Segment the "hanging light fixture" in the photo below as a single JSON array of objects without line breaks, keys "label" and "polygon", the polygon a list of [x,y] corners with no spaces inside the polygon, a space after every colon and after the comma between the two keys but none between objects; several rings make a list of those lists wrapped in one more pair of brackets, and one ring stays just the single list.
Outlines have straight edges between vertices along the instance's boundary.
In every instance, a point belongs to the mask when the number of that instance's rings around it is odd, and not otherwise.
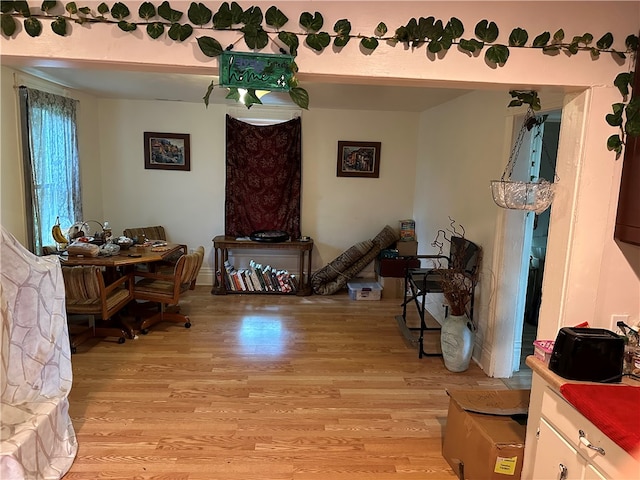
[{"label": "hanging light fixture", "polygon": [[535,126],[540,125],[541,121],[533,114],[533,110],[529,107],[521,129],[515,142],[507,164],[500,180],[491,180],[491,189],[494,202],[502,208],[520,210],[533,211],[537,214],[544,212],[552,203],[555,191],[555,184],[543,179],[528,182],[512,180],[511,177],[525,134]]}]

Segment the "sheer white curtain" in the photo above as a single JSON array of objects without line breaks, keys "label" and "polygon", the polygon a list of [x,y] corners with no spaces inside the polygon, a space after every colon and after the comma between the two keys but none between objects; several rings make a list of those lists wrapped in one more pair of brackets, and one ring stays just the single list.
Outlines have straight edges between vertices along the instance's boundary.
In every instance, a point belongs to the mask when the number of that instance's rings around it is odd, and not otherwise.
[{"label": "sheer white curtain", "polygon": [[52,244],[51,230],[58,217],[62,226],[67,228],[82,218],[82,210],[77,135],[76,112],[78,101],[58,95],[22,86],[19,90],[20,94],[22,136],[25,171],[27,214],[30,218],[27,222],[32,252],[42,254],[42,246]]}]

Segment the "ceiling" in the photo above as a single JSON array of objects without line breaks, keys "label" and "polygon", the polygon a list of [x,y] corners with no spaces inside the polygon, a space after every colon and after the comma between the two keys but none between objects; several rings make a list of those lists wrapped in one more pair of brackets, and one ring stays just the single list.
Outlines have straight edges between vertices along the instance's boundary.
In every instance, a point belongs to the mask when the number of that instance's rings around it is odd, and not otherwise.
[{"label": "ceiling", "polygon": [[[203,103],[203,97],[212,81],[217,82],[217,77],[197,74],[145,72],[136,71],[91,69],[39,66],[35,67],[15,66],[14,68],[72,89],[76,89],[103,98],[179,101],[197,103]],[[310,82],[301,81],[300,86],[308,91],[310,99],[310,108],[348,109],[365,110],[421,112],[465,94],[471,90],[432,87],[368,85]],[[294,106],[286,92],[272,92],[261,99],[264,105],[283,105]],[[209,101],[213,104],[234,104],[234,101],[225,99],[228,90],[215,87]]]}]

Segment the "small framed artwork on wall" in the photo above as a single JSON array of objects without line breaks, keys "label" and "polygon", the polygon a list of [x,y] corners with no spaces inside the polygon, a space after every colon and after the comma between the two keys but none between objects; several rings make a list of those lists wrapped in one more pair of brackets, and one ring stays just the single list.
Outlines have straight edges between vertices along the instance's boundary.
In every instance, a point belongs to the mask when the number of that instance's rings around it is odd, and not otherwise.
[{"label": "small framed artwork on wall", "polygon": [[338,141],[337,174],[338,177],[354,177],[379,178],[381,142]]},{"label": "small framed artwork on wall", "polygon": [[184,134],[148,132],[144,132],[144,143],[145,169],[181,170],[190,171],[190,134]]}]

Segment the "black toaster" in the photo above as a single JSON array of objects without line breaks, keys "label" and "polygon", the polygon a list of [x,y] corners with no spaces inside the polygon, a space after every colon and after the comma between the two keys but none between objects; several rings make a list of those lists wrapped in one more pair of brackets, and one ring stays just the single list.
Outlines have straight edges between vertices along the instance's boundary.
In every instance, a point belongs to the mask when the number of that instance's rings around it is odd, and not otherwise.
[{"label": "black toaster", "polygon": [[549,362],[549,369],[563,378],[580,381],[588,381],[604,383],[620,382],[622,378],[625,342],[623,337],[605,329],[595,328],[562,327],[558,333]]}]

